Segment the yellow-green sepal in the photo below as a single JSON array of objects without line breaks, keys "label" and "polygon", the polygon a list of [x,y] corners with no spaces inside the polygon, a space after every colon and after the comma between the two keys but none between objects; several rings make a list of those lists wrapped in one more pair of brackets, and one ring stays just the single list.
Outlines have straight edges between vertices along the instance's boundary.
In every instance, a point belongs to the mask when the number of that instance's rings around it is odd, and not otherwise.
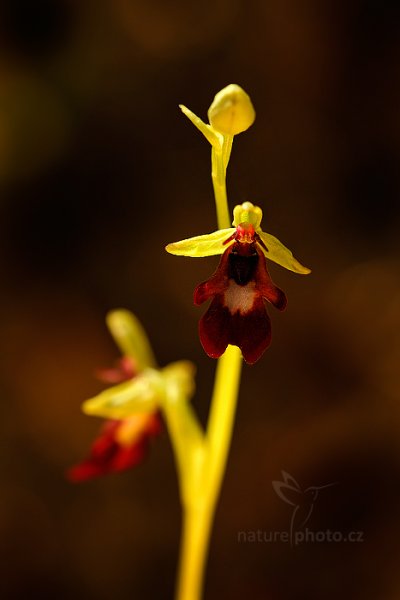
[{"label": "yellow-green sepal", "polygon": [[139,372],[146,368],[156,366],[155,358],[150,344],[144,329],[139,321],[134,314],[125,309],[117,309],[109,312],[106,317],[106,322],[109,330],[115,342],[123,355],[132,358],[134,362],[136,371]]},{"label": "yellow-green sepal", "polygon": [[260,245],[265,256],[270,260],[289,270],[299,274],[308,274],[312,271],[299,263],[290,250],[281,243],[277,238],[270,234],[260,231],[259,235],[267,250]]},{"label": "yellow-green sepal", "polygon": [[194,257],[204,257],[222,254],[233,241],[224,244],[233,234],[235,232],[235,228],[220,229],[212,233],[193,237],[169,244],[166,247],[166,251],[174,255]]},{"label": "yellow-green sepal", "polygon": [[110,387],[99,394],[83,403],[82,409],[85,414],[98,416],[110,419],[123,419],[138,413],[150,413],[156,410],[163,398],[163,383],[161,374],[156,369],[147,369],[129,381]]},{"label": "yellow-green sepal", "polygon": [[151,413],[163,407],[166,401],[174,403],[183,398],[187,401],[194,391],[194,376],[195,372],[194,365],[188,361],[179,361],[170,364],[160,370],[148,368],[130,380],[107,389],[83,403],[82,409],[85,414],[98,416],[110,419],[124,419],[139,413]]},{"label": "yellow-green sepal", "polygon": [[195,388],[194,375],[195,377],[195,365],[189,361],[184,360],[171,363],[162,369],[161,372],[164,382],[166,393],[166,399],[170,402],[175,402],[182,397],[188,400],[193,395]]},{"label": "yellow-green sepal", "polygon": [[215,131],[211,126],[205,123],[196,115],[189,109],[183,105],[178,106],[185,115],[201,132],[206,138],[212,146],[216,148],[220,148],[223,140],[223,136]]}]

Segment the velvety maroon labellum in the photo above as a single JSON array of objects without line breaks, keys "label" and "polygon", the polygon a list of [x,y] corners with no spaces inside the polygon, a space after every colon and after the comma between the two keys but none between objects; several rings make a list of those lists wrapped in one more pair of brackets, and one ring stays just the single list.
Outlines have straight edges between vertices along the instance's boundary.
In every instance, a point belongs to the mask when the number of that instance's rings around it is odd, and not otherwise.
[{"label": "velvety maroon labellum", "polygon": [[218,358],[223,354],[228,344],[235,345],[240,348],[246,362],[253,365],[271,343],[271,323],[265,307],[264,300],[268,301],[280,310],[284,310],[287,302],[284,292],[274,285],[269,275],[264,254],[258,246],[258,237],[251,225],[245,228],[241,224],[232,237],[235,241],[222,255],[218,268],[211,278],[197,287],[194,293],[194,301],[198,306],[211,297],[212,302],[199,324],[199,336],[204,349],[211,358]]},{"label": "velvety maroon labellum", "polygon": [[99,435],[93,443],[88,457],[80,463],[70,468],[67,472],[67,478],[73,482],[78,482],[97,477],[113,472],[117,472],[126,470],[142,462],[147,453],[150,439],[160,433],[162,427],[161,418],[157,412],[148,416],[144,423],[144,428],[133,438],[131,443],[122,443],[118,436],[121,429],[127,420],[107,420],[104,424]]}]

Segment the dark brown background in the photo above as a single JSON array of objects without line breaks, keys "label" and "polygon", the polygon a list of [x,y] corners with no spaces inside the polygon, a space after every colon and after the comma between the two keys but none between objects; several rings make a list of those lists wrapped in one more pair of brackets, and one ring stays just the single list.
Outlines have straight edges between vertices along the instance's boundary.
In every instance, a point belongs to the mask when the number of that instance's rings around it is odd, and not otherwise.
[{"label": "dark brown background", "polygon": [[[256,125],[235,140],[228,183],[231,206],[249,199],[264,208],[266,229],[281,238],[314,273],[305,278],[271,266],[272,277],[288,294],[289,306],[284,315],[272,311],[274,343],[257,366],[245,368],[234,439],[211,547],[205,598],[293,600],[348,599],[394,600],[399,597],[400,405],[399,155],[400,151],[400,3],[369,0],[351,2],[226,0],[198,2],[143,0],[86,1],[2,0],[0,11],[1,390],[1,482],[0,505],[2,598],[43,598],[101,600],[172,598],[179,537],[180,515],[172,453],[166,434],[154,444],[148,461],[134,471],[73,487],[63,479],[64,469],[84,455],[98,428],[98,420],[82,416],[79,403],[102,388],[92,375],[96,367],[111,364],[118,354],[103,324],[107,310],[122,306],[134,310],[147,328],[160,364],[187,357],[198,365],[198,389],[193,403],[205,421],[215,364],[204,355],[195,333],[201,310],[192,306],[192,288],[214,270],[216,259],[193,260],[171,257],[162,250],[167,242],[215,229],[208,144],[176,108],[181,101],[204,118],[214,94],[229,82],[239,83],[250,93],[257,111]],[[307,543],[292,549],[285,543],[237,543],[239,530],[288,531],[292,509],[273,492],[271,481],[281,479],[281,469],[290,472],[303,487],[338,482],[320,493],[308,525],[310,530],[363,531],[363,543]]]}]

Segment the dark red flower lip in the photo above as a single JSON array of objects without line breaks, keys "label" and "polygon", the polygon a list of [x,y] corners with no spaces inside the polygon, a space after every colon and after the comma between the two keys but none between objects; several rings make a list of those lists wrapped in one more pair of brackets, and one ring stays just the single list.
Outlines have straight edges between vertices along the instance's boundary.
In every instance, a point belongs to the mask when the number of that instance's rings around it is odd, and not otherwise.
[{"label": "dark red flower lip", "polygon": [[[211,297],[213,301],[199,323],[199,337],[205,351],[211,358],[219,358],[224,352],[228,344],[235,345],[241,349],[245,362],[254,365],[271,343],[271,323],[265,307],[264,300],[268,301],[279,310],[285,310],[287,302],[285,294],[272,282],[267,269],[265,257],[254,238],[248,237],[246,242],[235,241],[222,255],[218,268],[210,279],[197,286],[194,293],[194,301],[198,306]],[[252,232],[246,231],[243,235],[251,236]]]},{"label": "dark red flower lip", "polygon": [[131,468],[143,461],[148,451],[150,439],[160,433],[162,429],[161,417],[159,413],[152,413],[148,415],[136,415],[142,418],[142,427],[134,437],[131,444],[121,438],[122,429],[130,419],[119,420],[106,420],[98,436],[93,443],[88,457],[80,463],[72,467],[67,471],[66,476],[72,483],[80,482],[114,472],[120,472]]}]

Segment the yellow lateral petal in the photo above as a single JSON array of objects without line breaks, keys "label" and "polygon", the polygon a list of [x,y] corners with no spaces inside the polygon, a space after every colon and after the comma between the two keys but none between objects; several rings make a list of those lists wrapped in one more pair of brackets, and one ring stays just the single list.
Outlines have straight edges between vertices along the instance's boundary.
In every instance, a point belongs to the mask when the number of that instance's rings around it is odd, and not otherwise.
[{"label": "yellow lateral petal", "polygon": [[260,232],[259,235],[269,251],[266,252],[262,247],[263,252],[268,259],[278,264],[287,269],[300,274],[308,274],[312,271],[310,269],[300,264],[294,257],[291,251],[287,248],[275,237],[270,234],[264,232]]},{"label": "yellow lateral petal", "polygon": [[227,229],[221,229],[209,234],[194,237],[168,244],[166,247],[166,251],[174,255],[196,257],[202,257],[222,254],[230,244],[222,245],[235,232],[235,228],[229,228]]}]

